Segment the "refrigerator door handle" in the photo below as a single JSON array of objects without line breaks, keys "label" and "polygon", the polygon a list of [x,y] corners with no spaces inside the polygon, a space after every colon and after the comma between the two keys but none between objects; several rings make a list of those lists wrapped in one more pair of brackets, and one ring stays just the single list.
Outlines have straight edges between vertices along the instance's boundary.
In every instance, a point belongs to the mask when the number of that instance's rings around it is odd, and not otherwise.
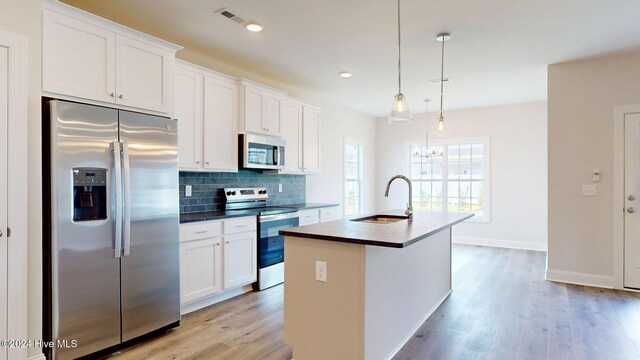
[{"label": "refrigerator door handle", "polygon": [[122,251],[122,179],[122,170],[120,154],[121,150],[120,142],[116,141],[113,141],[111,148],[114,158],[115,195],[115,235],[114,258],[120,258]]},{"label": "refrigerator door handle", "polygon": [[131,208],[130,163],[128,145],[127,141],[122,143],[123,155],[124,189],[124,251],[123,256],[130,256],[131,244]]}]

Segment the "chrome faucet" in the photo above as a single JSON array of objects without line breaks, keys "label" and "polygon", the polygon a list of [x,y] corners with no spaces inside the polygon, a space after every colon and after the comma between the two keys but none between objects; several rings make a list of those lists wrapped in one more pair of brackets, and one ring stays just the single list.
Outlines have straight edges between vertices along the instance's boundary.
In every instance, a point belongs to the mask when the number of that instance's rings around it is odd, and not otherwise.
[{"label": "chrome faucet", "polygon": [[408,219],[411,220],[413,219],[412,195],[412,184],[410,180],[406,176],[400,175],[395,175],[388,181],[385,192],[385,197],[388,197],[391,183],[396,179],[402,179],[406,181],[408,185],[409,189],[409,194],[408,199],[407,208],[405,211],[405,215],[407,215]]}]

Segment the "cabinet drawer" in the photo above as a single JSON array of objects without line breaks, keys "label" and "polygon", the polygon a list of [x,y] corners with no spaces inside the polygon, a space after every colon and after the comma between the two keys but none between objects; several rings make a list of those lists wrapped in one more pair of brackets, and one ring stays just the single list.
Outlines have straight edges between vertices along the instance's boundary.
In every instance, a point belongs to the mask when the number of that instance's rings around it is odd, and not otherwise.
[{"label": "cabinet drawer", "polygon": [[313,224],[318,223],[320,220],[320,214],[318,209],[314,209],[310,210],[305,210],[299,211],[299,225],[301,226]]},{"label": "cabinet drawer", "polygon": [[209,221],[205,222],[200,222],[188,224],[180,224],[180,242],[183,242],[219,236],[222,234],[222,223],[218,221]]},{"label": "cabinet drawer", "polygon": [[323,222],[338,219],[338,207],[330,207],[328,208],[324,208],[320,209],[320,221]]},{"label": "cabinet drawer", "polygon": [[240,218],[236,218],[227,220],[224,221],[224,234],[232,234],[242,232],[251,231],[255,231],[257,228],[257,221],[255,217],[244,217]]}]

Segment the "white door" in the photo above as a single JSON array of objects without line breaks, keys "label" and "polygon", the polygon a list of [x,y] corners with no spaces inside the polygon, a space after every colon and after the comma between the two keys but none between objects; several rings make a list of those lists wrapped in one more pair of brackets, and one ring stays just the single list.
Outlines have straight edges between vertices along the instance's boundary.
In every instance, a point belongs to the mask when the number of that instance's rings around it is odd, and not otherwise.
[{"label": "white door", "polygon": [[204,168],[213,170],[222,171],[237,172],[238,168],[238,133],[237,129],[238,117],[237,85],[231,82],[207,76],[204,83]]},{"label": "white door", "polygon": [[222,289],[221,285],[221,249],[220,238],[207,238],[209,239],[198,240],[182,243],[180,245],[181,304],[197,300],[216,293]]},{"label": "white door", "polygon": [[625,214],[624,267],[624,287],[640,289],[640,113],[625,115]]},{"label": "white door", "polygon": [[248,232],[224,236],[224,289],[227,289],[254,282],[257,278],[257,236],[256,231]]},{"label": "white door", "polygon": [[[0,233],[0,264],[5,265],[0,267],[0,339],[7,339],[8,334],[7,307],[7,287],[8,283],[7,270],[7,253],[8,249],[7,238],[8,199],[7,195],[8,185],[7,156],[8,104],[8,49],[0,46]],[[7,347],[0,347],[0,360],[7,359]]]},{"label": "white door", "polygon": [[170,113],[174,91],[173,86],[175,58],[173,52],[121,35],[116,35],[116,100],[118,104],[166,113]]},{"label": "white door", "polygon": [[182,67],[176,66],[175,82],[175,116],[178,121],[178,149],[179,168],[189,170],[202,168],[202,144],[203,104],[202,100],[203,88],[203,76],[196,72]]},{"label": "white door", "polygon": [[302,173],[302,106],[301,104],[289,101],[281,101],[281,134],[285,141],[285,169],[281,172],[286,173],[298,174]]},{"label": "white door", "polygon": [[303,169],[305,173],[320,173],[320,111],[321,110],[305,106],[303,110]]}]

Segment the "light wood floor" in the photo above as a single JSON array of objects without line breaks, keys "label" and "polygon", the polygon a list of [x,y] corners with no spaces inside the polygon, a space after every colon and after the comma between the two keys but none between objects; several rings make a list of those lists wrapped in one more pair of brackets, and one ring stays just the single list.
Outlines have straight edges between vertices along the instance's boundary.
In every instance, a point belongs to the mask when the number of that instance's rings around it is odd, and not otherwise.
[{"label": "light wood floor", "polygon": [[[470,246],[455,245],[453,253],[453,293],[402,349],[394,359],[612,359],[640,359],[640,294],[548,282],[544,280],[545,254],[538,252]],[[185,316],[179,328],[127,349],[110,360],[149,359],[291,359],[291,348],[283,343],[283,285],[268,290],[247,294]]]}]

